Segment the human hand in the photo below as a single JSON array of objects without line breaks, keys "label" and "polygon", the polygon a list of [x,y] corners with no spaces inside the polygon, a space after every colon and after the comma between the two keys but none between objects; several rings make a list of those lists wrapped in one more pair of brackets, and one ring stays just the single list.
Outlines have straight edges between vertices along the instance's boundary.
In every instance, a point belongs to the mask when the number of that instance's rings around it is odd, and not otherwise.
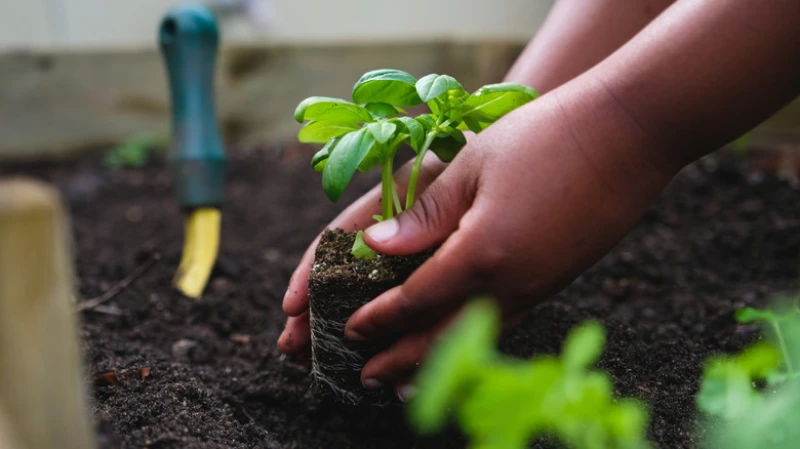
[{"label": "human hand", "polygon": [[[314,260],[316,247],[319,240],[319,235],[307,249],[291,278],[283,302],[283,309],[288,317],[285,328],[278,341],[279,350],[284,353],[296,355],[306,358],[310,358],[310,334],[309,313],[308,280]],[[340,228],[346,231],[362,230],[369,224],[374,222],[373,216],[381,213],[381,193],[380,186],[376,186],[342,212],[329,224],[328,228]],[[431,151],[424,159],[417,185],[418,192],[423,192],[446,167]],[[411,170],[415,161],[411,160],[397,171],[394,177],[399,195],[404,195]]]},{"label": "human hand", "polygon": [[[409,255],[442,244],[438,251],[402,285],[388,291],[360,308],[348,321],[344,335],[351,340],[398,338],[393,345],[370,360],[362,370],[362,383],[369,388],[404,384],[421,361],[436,335],[472,294],[490,294],[500,305],[506,327],[517,323],[536,303],[556,293],[608,251],[625,234],[679,168],[679,163],[662,163],[663,153],[650,151],[635,122],[606,95],[594,93],[573,101],[562,102],[558,94],[546,96],[513,112],[473,139],[420,197],[413,207],[394,218],[366,229],[365,242],[378,252],[390,255]],[[598,109],[584,111],[586,101],[598,104]],[[611,127],[599,126],[597,110]]]}]

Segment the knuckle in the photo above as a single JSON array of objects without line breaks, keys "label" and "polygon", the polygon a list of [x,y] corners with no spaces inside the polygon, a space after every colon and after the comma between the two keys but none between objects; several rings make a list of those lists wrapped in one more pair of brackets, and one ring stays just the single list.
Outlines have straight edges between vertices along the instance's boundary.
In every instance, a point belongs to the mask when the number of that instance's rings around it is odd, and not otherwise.
[{"label": "knuckle", "polygon": [[401,320],[411,320],[419,315],[420,308],[419,303],[407,295],[401,292],[395,299],[394,304],[397,318]]},{"label": "knuckle", "polygon": [[493,278],[500,272],[505,269],[509,264],[509,256],[508,252],[501,248],[497,247],[491,247],[494,245],[488,245],[481,254],[471,259],[469,263],[469,267],[472,275],[480,279]]}]

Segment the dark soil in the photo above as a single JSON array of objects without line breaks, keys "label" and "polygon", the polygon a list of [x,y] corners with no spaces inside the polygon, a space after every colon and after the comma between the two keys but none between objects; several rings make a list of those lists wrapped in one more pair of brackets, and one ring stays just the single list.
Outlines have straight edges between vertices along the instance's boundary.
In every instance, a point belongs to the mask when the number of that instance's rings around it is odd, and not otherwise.
[{"label": "dark soil", "polygon": [[[96,310],[84,312],[83,334],[91,382],[95,374],[116,370],[120,384],[93,386],[94,412],[106,447],[139,448],[398,448],[463,447],[456,437],[421,442],[407,432],[398,409],[353,408],[322,401],[311,393],[308,365],[279,355],[274,346],[284,321],[280,305],[289,276],[307,245],[339,208],[329,205],[321,190],[319,175],[308,168],[311,148],[278,149],[256,152],[232,152],[222,242],[222,261],[202,302],[183,298],[169,286],[182,246],[182,218],[171,196],[163,163],[155,162],[143,170],[105,173],[97,157],[58,165],[0,169],[4,173],[24,172],[56,182],[70,203],[73,220],[80,297],[86,299],[100,294],[134,271],[154,250],[163,254],[163,261],[129,288]],[[522,356],[558,351],[568,329],[589,316],[603,321],[608,329],[608,348],[600,364],[612,373],[618,394],[640,397],[652,405],[651,438],[663,448],[694,448],[694,397],[703,360],[712,353],[736,351],[757,336],[755,327],[736,325],[731,316],[736,307],[764,305],[773,293],[795,288],[800,248],[800,214],[797,191],[769,175],[745,179],[737,170],[712,169],[714,164],[689,166],[616,249],[554,299],[538,306],[535,313],[501,345],[506,350]],[[374,177],[359,176],[341,204],[345,205],[376,181]],[[142,381],[142,367],[149,367],[151,374]]]},{"label": "dark soil", "polygon": [[403,283],[432,253],[428,252],[415,256],[397,257],[378,255],[368,260],[355,258],[351,252],[356,238],[356,232],[347,232],[338,229],[324,231],[316,250],[314,265],[309,279],[310,321],[312,337],[312,375],[322,394],[332,393],[332,399],[354,405],[363,404],[386,405],[398,401],[391,387],[381,390],[366,390],[361,386],[360,375],[363,364],[385,347],[385,342],[352,342],[344,339],[344,327],[349,317],[361,306],[388,290]]}]

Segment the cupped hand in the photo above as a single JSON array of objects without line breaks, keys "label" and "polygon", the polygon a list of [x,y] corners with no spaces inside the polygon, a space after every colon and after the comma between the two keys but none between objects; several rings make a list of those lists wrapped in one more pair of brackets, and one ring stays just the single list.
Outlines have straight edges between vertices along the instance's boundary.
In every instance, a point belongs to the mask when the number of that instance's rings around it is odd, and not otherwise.
[{"label": "cupped hand", "polygon": [[[420,197],[413,207],[393,219],[373,225],[365,231],[365,243],[382,254],[411,255],[441,243],[441,247],[402,285],[388,291],[360,308],[348,321],[344,335],[351,340],[398,338],[393,345],[367,362],[361,373],[364,386],[404,385],[420,363],[437,334],[473,294],[489,294],[499,302],[506,327],[517,323],[536,303],[556,293],[606,253],[627,232],[679,168],[677,163],[662,163],[661,153],[652,152],[636,123],[610,99],[599,95],[595,112],[584,113],[582,101],[569,102],[554,93],[513,112],[473,139]],[[600,119],[615,123],[611,128],[596,125]],[[603,119],[597,118],[596,110],[603,111]]]},{"label": "cupped hand", "polygon": [[[308,358],[310,354],[310,338],[308,280],[314,260],[316,247],[319,240],[319,235],[307,249],[291,278],[283,302],[283,309],[288,317],[285,328],[278,341],[279,350],[284,353]],[[380,186],[377,186],[347,208],[328,225],[329,229],[340,228],[346,231],[362,230],[374,221],[373,216],[381,213],[381,195]],[[446,165],[439,161],[432,153],[425,156],[418,180],[418,191],[424,191],[444,169]],[[400,194],[404,195],[406,186],[413,164],[413,160],[399,169],[394,177]]]}]

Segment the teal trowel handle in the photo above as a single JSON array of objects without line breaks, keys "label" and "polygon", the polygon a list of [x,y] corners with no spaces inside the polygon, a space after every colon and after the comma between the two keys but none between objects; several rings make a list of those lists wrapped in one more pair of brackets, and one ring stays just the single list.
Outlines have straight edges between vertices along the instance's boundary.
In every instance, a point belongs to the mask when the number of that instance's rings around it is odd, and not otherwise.
[{"label": "teal trowel handle", "polygon": [[159,39],[168,74],[172,105],[172,144],[167,156],[174,190],[181,206],[186,209],[202,207],[219,207],[223,200],[225,176],[225,152],[220,137],[214,103],[214,71],[219,39],[218,28],[213,14],[204,5],[188,3],[177,6],[170,10],[162,20],[159,30]]}]

